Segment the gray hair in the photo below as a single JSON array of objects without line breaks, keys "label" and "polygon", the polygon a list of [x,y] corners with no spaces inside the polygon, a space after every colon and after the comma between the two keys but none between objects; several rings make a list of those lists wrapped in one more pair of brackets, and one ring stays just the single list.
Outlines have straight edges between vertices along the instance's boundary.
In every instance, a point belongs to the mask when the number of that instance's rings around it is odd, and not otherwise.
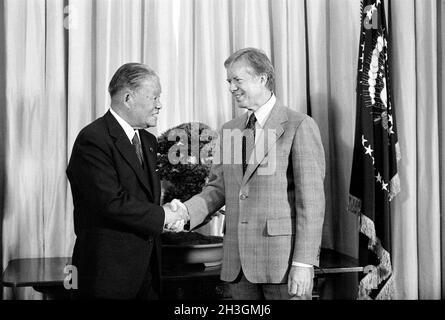
[{"label": "gray hair", "polygon": [[274,68],[272,64],[266,54],[261,50],[254,48],[244,48],[233,53],[224,63],[226,69],[234,63],[238,61],[243,60],[252,68],[257,75],[266,74],[267,76],[267,81],[266,86],[271,92],[275,92],[275,75]]},{"label": "gray hair", "polygon": [[111,80],[109,84],[108,90],[111,97],[112,97],[122,89],[130,89],[134,90],[138,89],[142,81],[146,80],[148,78],[153,77],[158,79],[158,75],[150,68],[147,65],[139,63],[128,63],[123,65],[116,71]]}]

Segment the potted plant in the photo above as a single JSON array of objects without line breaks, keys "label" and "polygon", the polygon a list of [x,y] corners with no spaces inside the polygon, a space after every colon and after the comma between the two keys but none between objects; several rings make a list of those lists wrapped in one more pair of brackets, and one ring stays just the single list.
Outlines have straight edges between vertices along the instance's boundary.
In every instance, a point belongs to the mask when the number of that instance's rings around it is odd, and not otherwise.
[{"label": "potted plant", "polygon": [[[208,126],[199,122],[188,122],[170,129],[159,136],[158,141],[157,167],[162,185],[161,203],[167,203],[174,199],[178,199],[183,202],[201,192],[208,179],[216,144],[217,133]],[[163,247],[163,260],[165,264],[178,265],[192,263],[203,263],[207,266],[220,264],[222,259],[222,236],[206,235],[199,232],[192,231],[190,232],[164,232],[161,236]]]}]

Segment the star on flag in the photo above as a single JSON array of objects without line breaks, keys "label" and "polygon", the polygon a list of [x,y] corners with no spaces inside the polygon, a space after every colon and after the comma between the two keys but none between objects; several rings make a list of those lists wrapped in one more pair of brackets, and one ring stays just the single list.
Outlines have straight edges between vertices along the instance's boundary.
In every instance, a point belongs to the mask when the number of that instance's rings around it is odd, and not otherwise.
[{"label": "star on flag", "polygon": [[375,151],[371,148],[370,144],[368,147],[365,147],[366,152],[365,153],[365,154],[369,154],[372,158],[372,152]]},{"label": "star on flag", "polygon": [[382,181],[382,177],[379,171],[376,177],[375,177],[377,181],[381,183]]}]

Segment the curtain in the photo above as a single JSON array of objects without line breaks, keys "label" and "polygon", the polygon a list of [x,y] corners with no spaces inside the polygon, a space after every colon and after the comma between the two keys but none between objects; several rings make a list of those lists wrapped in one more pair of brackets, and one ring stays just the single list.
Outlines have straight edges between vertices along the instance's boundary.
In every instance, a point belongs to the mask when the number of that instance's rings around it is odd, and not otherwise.
[{"label": "curtain", "polygon": [[[2,44],[0,47],[0,221],[3,221],[4,198],[5,192],[4,193],[5,181],[5,159],[6,121],[5,104],[6,106],[5,87],[6,81],[5,77],[6,75],[4,71],[6,62],[5,55],[5,48]],[[3,228],[0,227],[0,265],[3,266],[3,247],[2,249]],[[0,0],[0,26],[5,26],[4,15],[4,3]],[[0,27],[0,43],[5,43],[5,36],[4,27]],[[0,300],[3,296],[3,289],[0,283]]]},{"label": "curtain", "polygon": [[[319,125],[326,156],[327,168],[325,186],[327,204],[323,234],[323,247],[333,248],[352,256],[357,256],[358,232],[356,218],[346,211],[349,186],[355,123],[355,93],[360,25],[360,2],[355,0],[114,0],[5,0],[0,7],[5,33],[1,40],[0,64],[6,67],[0,75],[0,102],[2,125],[0,149],[5,161],[0,163],[2,223],[2,264],[4,269],[12,258],[70,256],[74,242],[71,193],[65,171],[74,140],[81,128],[105,113],[109,106],[108,83],[115,70],[124,63],[132,61],[146,63],[158,72],[161,80],[163,105],[157,127],[149,130],[156,135],[183,122],[201,121],[215,129],[242,112],[233,103],[226,82],[224,61],[233,51],[249,46],[261,48],[271,59],[277,72],[277,98],[294,110],[310,114]],[[393,203],[394,214],[392,218],[393,265],[399,299],[440,299],[443,291],[444,221],[440,219],[445,191],[442,164],[444,135],[443,126],[443,51],[445,0],[390,0],[390,30],[392,35],[393,91],[402,155],[399,169],[402,191]],[[356,279],[349,279],[331,291],[331,297],[353,299],[356,295]],[[41,296],[32,290],[22,290],[18,298],[37,299]],[[11,297],[11,290],[6,290],[5,298]]]},{"label": "curtain", "polygon": [[58,21],[63,21],[63,1],[17,1],[4,3],[5,35],[6,65],[6,105],[3,105],[5,116],[6,135],[5,144],[5,184],[2,239],[3,251],[3,264],[14,258],[52,256],[65,255],[70,246],[72,230],[72,214],[66,210],[66,198],[67,182],[64,172],[66,165],[67,143],[66,139],[67,121],[65,94],[65,81],[63,28],[54,28]]},{"label": "curtain", "polygon": [[400,166],[400,172],[402,191],[394,203],[394,211],[392,231],[393,261],[398,298],[409,299],[439,299],[444,297],[445,274],[443,272],[444,248],[444,239],[443,202],[445,189],[443,159],[444,119],[443,115],[444,89],[443,80],[444,74],[444,29],[443,24],[445,1],[399,1],[392,1],[392,18],[394,102],[396,106],[402,155]]}]

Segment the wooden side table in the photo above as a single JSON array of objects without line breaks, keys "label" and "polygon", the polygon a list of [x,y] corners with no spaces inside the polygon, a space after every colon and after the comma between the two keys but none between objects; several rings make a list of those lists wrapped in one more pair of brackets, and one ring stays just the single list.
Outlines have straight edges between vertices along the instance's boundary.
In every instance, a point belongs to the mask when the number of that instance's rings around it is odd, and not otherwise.
[{"label": "wooden side table", "polygon": [[9,263],[2,276],[2,283],[4,287],[10,287],[14,288],[19,287],[32,287],[37,291],[43,293],[43,299],[68,299],[70,296],[70,292],[64,288],[63,283],[64,279],[69,275],[63,271],[67,265],[71,265],[71,257],[52,257],[50,258],[28,258],[11,260]]}]

